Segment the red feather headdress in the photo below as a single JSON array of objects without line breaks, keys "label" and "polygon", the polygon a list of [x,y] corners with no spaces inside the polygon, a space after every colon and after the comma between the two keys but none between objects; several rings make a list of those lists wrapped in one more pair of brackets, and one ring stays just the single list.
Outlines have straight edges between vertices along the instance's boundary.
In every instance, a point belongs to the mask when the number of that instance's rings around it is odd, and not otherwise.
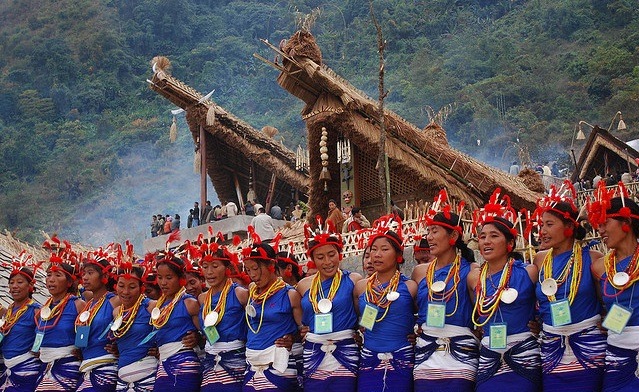
[{"label": "red feather headdress", "polygon": [[[516,228],[520,218],[519,214],[511,205],[511,201],[509,195],[501,195],[501,188],[496,188],[490,198],[488,203],[483,207],[474,211],[473,214],[473,222],[472,229],[476,235],[483,225],[487,223],[491,223],[500,224],[508,230],[514,238],[517,238],[518,232]],[[511,223],[513,227],[509,227],[495,218],[501,218]]]}]

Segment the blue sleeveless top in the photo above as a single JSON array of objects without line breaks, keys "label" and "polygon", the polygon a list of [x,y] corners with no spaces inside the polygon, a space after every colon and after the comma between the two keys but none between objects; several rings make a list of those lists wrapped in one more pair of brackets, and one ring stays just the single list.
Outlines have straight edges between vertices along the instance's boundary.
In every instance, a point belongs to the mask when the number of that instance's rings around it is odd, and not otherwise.
[{"label": "blue sleeveless top", "polygon": [[[244,312],[244,308],[237,297],[235,290],[238,286],[237,283],[233,283],[227,295],[226,306],[223,317],[216,326],[217,331],[220,336],[219,342],[230,342],[236,340],[246,341],[247,329]],[[221,292],[217,292],[212,297],[212,307],[214,308],[219,300]],[[200,326],[204,331],[204,321],[202,317],[202,311],[205,305],[201,305],[199,314]]]},{"label": "blue sleeveless top", "polygon": [[[629,287],[615,298],[613,295],[617,294],[618,291],[607,281],[607,274],[605,271],[600,282],[602,289],[603,302],[609,311],[614,303],[632,309],[632,314],[626,326],[639,326],[639,286],[636,282]],[[632,255],[617,262],[616,267],[616,271],[624,271],[629,264],[632,257]]]},{"label": "blue sleeveless top", "polygon": [[[393,352],[409,344],[407,336],[413,332],[415,322],[414,311],[414,301],[406,285],[407,277],[402,274],[400,280],[397,291],[400,295],[398,299],[394,301],[389,305],[388,312],[384,319],[375,323],[372,331],[365,328],[364,337],[364,347],[375,352]],[[366,301],[365,292],[360,295],[358,300],[360,315],[364,312]],[[377,319],[381,318],[384,310],[380,309]]]},{"label": "blue sleeveless top", "polygon": [[[459,271],[460,279],[457,288],[457,293],[452,295],[446,304],[446,315],[445,324],[471,328],[472,324],[472,314],[473,304],[468,290],[467,277],[470,271],[471,264],[462,258]],[[429,298],[429,289],[427,279],[425,277],[419,282],[416,300],[418,308],[418,314],[417,323],[420,325],[426,321]],[[433,282],[444,281],[450,270],[451,264],[448,265],[435,271]],[[442,293],[435,293],[433,297],[433,302],[441,302]],[[450,290],[454,283],[452,277],[447,284],[445,290]],[[456,302],[457,297],[457,309],[454,314],[447,316],[455,310]]]},{"label": "blue sleeveless top", "polygon": [[36,326],[34,318],[36,310],[40,308],[40,305],[36,302],[32,303],[26,311],[13,326],[8,334],[4,336],[2,343],[2,354],[5,359],[9,359],[25,353],[31,350],[35,336],[35,330]]},{"label": "blue sleeveless top", "polygon": [[[53,348],[71,346],[75,344],[75,321],[78,314],[75,303],[78,297],[71,296],[68,301],[63,310],[59,320],[56,326],[50,329],[46,329],[43,327],[51,325],[55,320],[55,318],[44,322],[39,316],[37,321],[36,332],[43,331],[44,335],[41,345],[41,347],[48,347]],[[53,302],[51,306],[52,307],[59,302]]]},{"label": "blue sleeveless top", "polygon": [[[88,346],[82,349],[82,353],[83,359],[90,359],[109,354],[104,348],[108,341],[108,333],[103,332],[108,331],[109,325],[113,319],[113,311],[114,309],[110,301],[116,294],[107,291],[105,300],[100,308],[96,313],[90,325]],[[91,301],[97,302],[96,298]],[[101,334],[104,336],[100,339]]]},{"label": "blue sleeveless top", "polygon": [[[247,334],[247,340],[246,347],[251,349],[262,350],[274,345],[275,340],[287,334],[291,334],[297,332],[297,326],[293,317],[292,308],[288,294],[288,291],[294,289],[288,285],[284,288],[279,290],[265,301],[264,306],[264,313],[261,327],[257,334],[249,328]],[[257,330],[262,312],[262,303],[258,304],[252,304],[256,310],[256,317],[247,317],[252,329]]]},{"label": "blue sleeveless top", "polygon": [[[333,332],[356,328],[357,318],[354,306],[353,295],[354,284],[350,277],[350,271],[342,271],[343,273],[341,281],[333,301],[333,306],[331,311],[333,315]],[[310,327],[311,332],[315,332],[314,319],[315,312],[309,298],[310,289],[304,293],[301,301],[303,313],[303,324]],[[321,282],[324,295],[328,295],[330,287],[334,277]]]},{"label": "blue sleeveless top", "polygon": [[149,324],[150,314],[147,309],[149,305],[150,299],[143,299],[134,321],[127,333],[117,340],[118,348],[119,352],[118,367],[123,367],[142,359],[147,356],[148,350],[156,345],[154,339],[140,345],[142,341],[154,328]]},{"label": "blue sleeveless top", "polygon": [[[601,310],[601,306],[597,296],[596,285],[592,275],[591,268],[592,261],[588,247],[584,247],[582,254],[582,275],[578,290],[573,302],[570,306],[571,319],[573,324],[600,314]],[[548,325],[552,325],[552,318],[550,308],[550,302],[548,298],[541,290],[541,281],[536,284],[536,295],[539,305],[539,312],[544,323]],[[553,270],[552,274],[553,278],[557,278],[572,256],[572,249],[557,255],[553,255]],[[574,267],[564,283],[558,287],[557,293],[555,295],[557,301],[561,300],[568,297],[570,290],[570,284],[574,271]],[[541,280],[543,280],[544,273],[542,268],[539,274]]]},{"label": "blue sleeveless top", "polygon": [[[516,260],[514,264],[508,287],[516,289],[519,294],[513,303],[509,304],[500,301],[498,308],[493,315],[489,322],[484,325],[485,336],[487,334],[491,325],[495,323],[507,323],[507,334],[511,335],[529,331],[528,322],[533,319],[535,308],[536,299],[535,294],[535,286],[527,272],[526,265],[521,260]],[[488,296],[493,294],[498,286],[503,272],[503,270],[492,275],[486,277],[486,293]],[[480,318],[481,323],[487,319]]]},{"label": "blue sleeveless top", "polygon": [[[188,298],[194,299],[195,298],[188,294],[184,294],[180,300],[176,304],[167,322],[163,327],[159,329],[155,337],[158,347],[168,343],[180,341],[189,331],[197,330],[193,322],[192,316],[189,314],[184,301]],[[166,301],[162,308],[166,307],[172,301]]]}]

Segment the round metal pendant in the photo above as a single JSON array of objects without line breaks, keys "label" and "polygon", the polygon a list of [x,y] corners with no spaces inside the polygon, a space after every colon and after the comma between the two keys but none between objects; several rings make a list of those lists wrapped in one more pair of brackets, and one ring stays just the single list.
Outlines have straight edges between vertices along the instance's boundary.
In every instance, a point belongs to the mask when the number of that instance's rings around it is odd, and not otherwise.
[{"label": "round metal pendant", "polygon": [[42,320],[48,320],[51,316],[52,311],[51,310],[48,306],[44,306],[46,307],[42,307],[40,311],[40,316]]},{"label": "round metal pendant", "polygon": [[219,316],[218,312],[214,311],[210,312],[212,313],[207,314],[207,315],[204,320],[204,326],[207,327],[214,326],[218,320]]},{"label": "round metal pendant", "polygon": [[619,286],[623,286],[628,283],[630,279],[629,275],[625,272],[621,271],[623,272],[617,272],[613,277],[613,281],[614,285]]},{"label": "round metal pendant", "polygon": [[90,314],[90,312],[88,311],[83,311],[79,316],[79,321],[83,323],[84,323],[89,320]]},{"label": "round metal pendant", "polygon": [[324,298],[319,301],[317,306],[320,312],[325,314],[330,312],[332,309],[332,301],[328,299]]},{"label": "round metal pendant", "polygon": [[430,288],[432,292],[439,293],[444,291],[446,287],[446,283],[443,281],[437,281],[433,283]]},{"label": "round metal pendant", "polygon": [[119,329],[123,322],[123,318],[120,316],[116,318],[111,326],[111,331],[116,331]]},{"label": "round metal pendant", "polygon": [[510,304],[514,302],[518,296],[518,293],[516,289],[512,288],[508,288],[502,292],[501,299],[502,302],[506,304]]},{"label": "round metal pendant", "polygon": [[398,299],[400,295],[399,293],[395,291],[391,291],[386,295],[386,299],[391,302],[392,302]]},{"label": "round metal pendant", "polygon": [[256,317],[257,313],[256,308],[252,305],[248,304],[246,308],[246,312],[249,317]]},{"label": "round metal pendant", "polygon": [[159,308],[158,309],[157,307],[153,309],[151,313],[151,319],[153,320],[157,320],[160,316],[161,312]]},{"label": "round metal pendant", "polygon": [[551,278],[546,278],[541,284],[541,290],[544,295],[549,296],[555,295],[557,291],[557,281]]}]

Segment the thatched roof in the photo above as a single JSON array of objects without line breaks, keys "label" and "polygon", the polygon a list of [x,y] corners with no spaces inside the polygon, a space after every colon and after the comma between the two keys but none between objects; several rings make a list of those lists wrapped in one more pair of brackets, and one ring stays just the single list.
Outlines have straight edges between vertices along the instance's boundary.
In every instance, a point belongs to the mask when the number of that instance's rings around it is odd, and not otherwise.
[{"label": "thatched roof", "polygon": [[[487,165],[450,147],[445,140],[445,131],[436,124],[430,124],[424,131],[389,110],[385,110],[385,126],[388,134],[386,148],[390,163],[392,197],[396,199],[422,198],[430,200],[441,188],[446,187],[452,196],[464,200],[472,206],[478,206],[486,201],[495,188],[500,187],[511,196],[514,206],[532,208],[540,194],[529,190],[522,180]],[[319,134],[321,127],[326,127],[329,132],[329,147],[331,143],[331,131],[334,139],[340,136],[350,139],[365,158],[355,164],[364,165],[373,177],[377,175],[374,167],[377,154],[380,129],[377,119],[377,102],[350,84],[325,65],[299,53],[315,53],[319,48],[314,51],[308,49],[308,45],[316,45],[310,34],[297,32],[293,36],[296,42],[304,41],[303,49],[287,43],[282,51],[270,45],[283,59],[281,64],[272,64],[281,71],[277,81],[282,87],[305,102],[306,106],[301,114],[307,124],[311,166],[318,161],[314,156],[313,137]],[[310,193],[312,203],[323,197],[322,190],[311,188]],[[376,179],[369,179],[367,175],[362,181],[370,182],[371,192],[375,193]],[[320,169],[310,167],[311,178],[317,178]],[[358,200],[362,205],[373,200],[372,195],[369,200]],[[339,167],[328,167],[335,174]],[[339,182],[330,185],[339,189]],[[329,155],[333,156],[334,152],[329,150]],[[368,187],[364,184],[364,194]]]},{"label": "thatched roof", "polygon": [[604,129],[595,126],[590,134],[588,139],[579,157],[576,168],[570,180],[574,182],[581,178],[586,179],[590,179],[594,178],[596,174],[603,176],[607,175],[606,171],[620,174],[637,168],[637,164],[635,160],[639,157],[639,152]]},{"label": "thatched roof", "polygon": [[[267,193],[272,173],[276,173],[277,179],[273,200],[279,200],[283,203],[291,198],[291,188],[297,189],[303,194],[308,192],[309,183],[308,174],[295,170],[295,154],[287,148],[233,115],[194,89],[157,68],[149,87],[173,103],[186,111],[186,119],[195,142],[199,139],[200,126],[211,136],[206,138],[207,171],[220,200],[237,200],[234,175],[238,178],[243,197],[246,197],[252,164],[256,192],[261,202]],[[212,126],[207,125],[206,117],[209,110],[214,110],[215,120]]]}]

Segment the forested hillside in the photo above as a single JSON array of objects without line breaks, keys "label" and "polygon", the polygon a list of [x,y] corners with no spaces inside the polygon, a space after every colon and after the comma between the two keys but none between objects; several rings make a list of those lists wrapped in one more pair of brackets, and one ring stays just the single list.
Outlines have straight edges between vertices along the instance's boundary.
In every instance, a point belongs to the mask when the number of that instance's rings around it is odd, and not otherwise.
[{"label": "forested hillside", "polygon": [[[168,141],[172,105],[148,89],[145,81],[151,74],[149,61],[156,55],[166,55],[173,63],[173,74],[203,92],[214,90],[213,100],[254,126],[275,125],[290,148],[305,143],[303,123],[300,118],[301,102],[284,92],[275,82],[277,72],[252,57],[255,52],[271,58],[272,52],[259,42],[260,37],[276,43],[295,32],[297,19],[317,8],[320,13],[312,29],[322,50],[324,62],[373,97],[377,97],[377,45],[367,0],[314,1],[128,0],[4,0],[0,6],[0,227],[17,231],[19,238],[40,241],[37,230],[59,231],[61,235],[100,245],[104,241],[144,238],[151,213],[179,213],[185,216],[198,194],[197,177],[192,171],[193,143],[182,118],[178,118],[181,132],[175,145]],[[436,110],[450,104],[453,110],[444,125],[452,146],[501,167],[514,159],[518,148],[527,148],[535,161],[556,160],[570,164],[565,148],[570,144],[574,128],[579,119],[606,127],[619,109],[630,129],[619,136],[625,139],[639,136],[639,9],[633,0],[506,0],[462,1],[374,0],[375,9],[386,39],[388,106],[418,126],[428,124],[428,106]]]}]

